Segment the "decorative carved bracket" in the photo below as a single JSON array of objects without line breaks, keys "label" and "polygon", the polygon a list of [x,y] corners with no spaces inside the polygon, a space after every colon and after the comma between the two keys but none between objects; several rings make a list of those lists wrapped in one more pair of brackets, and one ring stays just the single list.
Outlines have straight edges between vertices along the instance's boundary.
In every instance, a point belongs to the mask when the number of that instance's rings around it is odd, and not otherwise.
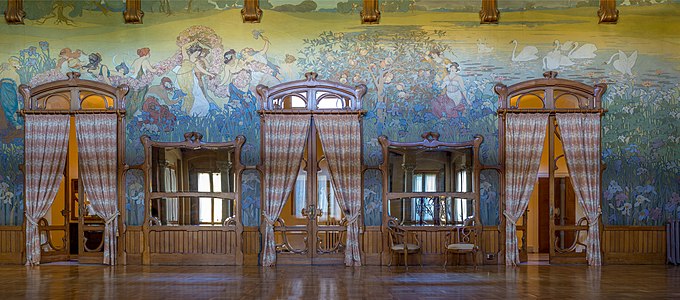
[{"label": "decorative carved bracket", "polygon": [[379,24],[381,14],[378,5],[378,0],[363,0],[363,8],[360,14],[362,24]]},{"label": "decorative carved bracket", "polygon": [[203,136],[201,133],[195,132],[188,132],[184,134],[184,136],[185,142],[194,143],[201,143]]},{"label": "decorative carved bracket", "polygon": [[244,23],[260,23],[262,15],[262,11],[259,6],[259,0],[244,0],[243,7],[241,11],[242,19]]},{"label": "decorative carved bracket", "polygon": [[123,13],[124,19],[126,24],[143,24],[142,19],[145,13],[141,9],[141,0],[126,0],[126,9]]},{"label": "decorative carved bracket", "polygon": [[23,9],[23,0],[8,0],[7,8],[5,12],[5,19],[8,24],[24,24],[23,20],[26,14]]},{"label": "decorative carved bracket", "polygon": [[600,6],[598,12],[599,22],[597,23],[604,24],[617,24],[619,12],[616,8],[616,0],[600,0]]},{"label": "decorative carved bracket", "polygon": [[421,136],[423,139],[430,142],[439,140],[440,134],[437,132],[426,132],[421,135]]},{"label": "decorative carved bracket", "polygon": [[479,13],[480,17],[480,24],[497,24],[499,20],[500,14],[499,10],[497,8],[497,0],[482,0],[482,5],[481,9]]}]

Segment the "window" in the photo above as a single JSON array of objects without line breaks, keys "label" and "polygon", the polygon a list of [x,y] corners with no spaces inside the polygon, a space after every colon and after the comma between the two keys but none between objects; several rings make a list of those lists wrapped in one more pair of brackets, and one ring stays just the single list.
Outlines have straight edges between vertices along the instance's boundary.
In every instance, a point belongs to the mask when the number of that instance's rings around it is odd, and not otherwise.
[{"label": "window", "polygon": [[[178,224],[178,212],[179,210],[178,203],[179,205],[178,198],[166,198],[166,208],[167,224]],[[177,192],[177,178],[175,169],[167,167],[164,168],[165,176],[165,187],[168,192]]]},{"label": "window", "polygon": [[[220,225],[227,217],[231,217],[223,214],[223,199],[219,198],[203,197],[199,197],[199,220],[200,224]],[[221,173],[198,173],[198,192],[222,192],[221,182],[222,184]]]},{"label": "window", "polygon": [[[412,208],[412,215],[415,222],[428,221],[433,221],[436,202],[431,198],[423,198],[414,198],[415,202]],[[437,192],[437,180],[438,178],[437,173],[431,172],[433,173],[416,173],[413,177],[413,192],[419,193],[422,192]]]}]

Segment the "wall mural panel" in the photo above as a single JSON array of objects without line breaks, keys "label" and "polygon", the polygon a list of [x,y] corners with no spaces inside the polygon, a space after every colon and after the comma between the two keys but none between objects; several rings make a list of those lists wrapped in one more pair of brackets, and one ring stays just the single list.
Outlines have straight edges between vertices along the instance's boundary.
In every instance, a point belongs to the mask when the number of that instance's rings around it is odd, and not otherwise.
[{"label": "wall mural panel", "polygon": [[[508,84],[539,77],[545,70],[559,71],[561,77],[591,84],[605,82],[611,86],[603,102],[609,111],[604,120],[603,160],[607,163],[603,184],[603,211],[606,224],[635,225],[657,225],[680,217],[679,106],[680,55],[677,51],[677,35],[667,29],[680,27],[680,5],[675,1],[652,5],[648,0],[620,4],[622,19],[617,26],[598,26],[593,1],[517,1],[498,8],[504,11],[500,25],[479,26],[479,1],[383,1],[381,26],[359,26],[359,1],[316,2],[316,9],[309,10],[312,1],[260,1],[265,13],[262,24],[242,24],[240,14],[240,1],[231,0],[143,1],[144,25],[123,25],[121,1],[39,1],[40,5],[26,5],[27,19],[24,26],[0,26],[0,35],[3,45],[0,51],[0,94],[1,98],[0,137],[0,226],[22,223],[23,177],[18,167],[23,161],[23,119],[17,114],[23,103],[15,88],[22,83],[34,85],[64,78],[67,71],[79,71],[84,77],[116,85],[124,83],[132,87],[127,99],[127,164],[141,164],[144,153],[138,138],[145,134],[159,141],[180,141],[185,131],[200,131],[209,142],[229,141],[239,134],[246,135],[242,162],[251,166],[258,164],[260,147],[258,106],[254,91],[258,84],[272,85],[301,78],[305,71],[317,71],[321,78],[353,85],[366,84],[364,131],[364,163],[375,167],[382,159],[376,137],[384,134],[394,141],[417,141],[423,131],[438,131],[444,141],[465,141],[480,133],[485,137],[481,153],[482,163],[492,165],[498,162],[497,100],[491,88],[497,82]],[[259,225],[259,177],[254,170],[244,173],[243,219],[246,226]],[[379,176],[370,170],[365,178],[365,224],[379,225],[380,197]],[[489,192],[481,211],[485,225],[498,224],[498,179],[485,173],[484,188]],[[141,225],[142,206],[138,204],[141,176],[127,176],[127,224]],[[275,8],[285,6],[308,5],[306,13]]]}]

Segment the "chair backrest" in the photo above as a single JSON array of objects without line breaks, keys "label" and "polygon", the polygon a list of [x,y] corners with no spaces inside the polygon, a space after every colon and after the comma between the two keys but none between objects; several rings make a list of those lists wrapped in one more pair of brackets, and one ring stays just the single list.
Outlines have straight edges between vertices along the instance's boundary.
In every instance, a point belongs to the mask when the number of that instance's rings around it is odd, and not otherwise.
[{"label": "chair backrest", "polygon": [[456,226],[450,233],[450,243],[467,244],[475,244],[476,246],[477,240],[477,235],[476,228],[472,226]]},{"label": "chair backrest", "polygon": [[397,219],[393,218],[392,218],[388,220],[387,225],[389,240],[390,247],[391,247],[397,244],[404,244],[405,242],[405,233],[403,229],[399,228],[399,224]]}]

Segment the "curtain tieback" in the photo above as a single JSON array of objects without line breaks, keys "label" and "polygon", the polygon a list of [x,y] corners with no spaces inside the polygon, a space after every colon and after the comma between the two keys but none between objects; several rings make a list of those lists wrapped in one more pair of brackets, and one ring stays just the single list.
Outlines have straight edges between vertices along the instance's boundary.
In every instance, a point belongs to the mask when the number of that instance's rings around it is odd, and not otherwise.
[{"label": "curtain tieback", "polygon": [[357,222],[357,221],[359,218],[361,214],[359,213],[357,213],[357,214],[349,218],[347,218],[348,225],[353,223]]},{"label": "curtain tieback", "polygon": [[105,225],[108,225],[112,222],[119,216],[119,212],[115,212],[112,216],[105,220]]},{"label": "curtain tieback", "polygon": [[507,217],[506,218],[510,219],[511,220],[516,221],[514,217],[515,216],[509,215],[511,214],[506,211],[503,211],[503,215]]},{"label": "curtain tieback", "polygon": [[24,213],[27,222],[37,227],[39,226],[37,221],[32,217],[30,216],[26,213]]}]

